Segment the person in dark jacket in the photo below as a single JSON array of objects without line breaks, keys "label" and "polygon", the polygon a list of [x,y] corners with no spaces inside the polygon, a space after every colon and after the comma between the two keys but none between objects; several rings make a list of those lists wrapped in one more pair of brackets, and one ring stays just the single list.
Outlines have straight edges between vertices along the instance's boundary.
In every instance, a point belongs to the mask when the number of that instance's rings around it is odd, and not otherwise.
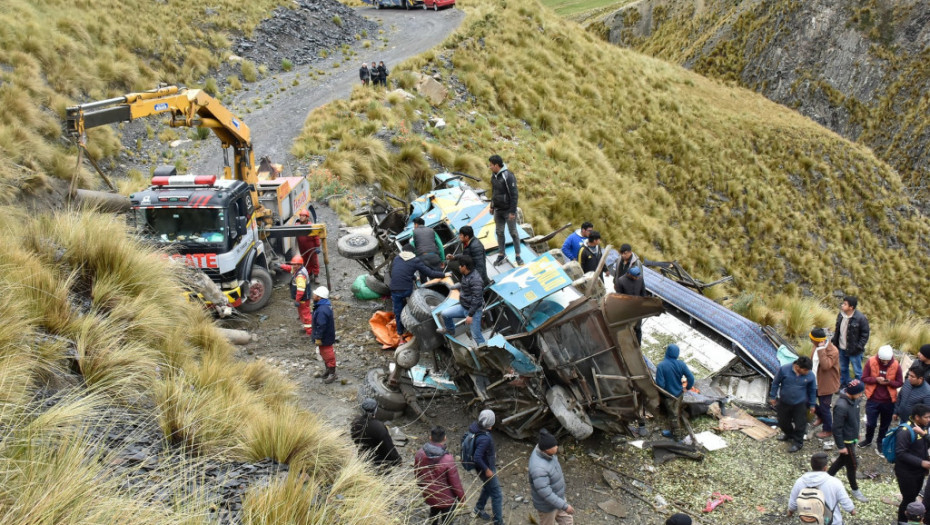
[{"label": "person in dark jacket", "polygon": [[377,410],[377,403],[374,399],[366,398],[361,405],[362,413],[351,422],[350,431],[351,438],[359,447],[362,453],[369,454],[373,463],[382,469],[401,464],[402,460],[384,423],[374,417]]},{"label": "person in dark jacket", "polygon": [[836,404],[833,410],[833,436],[839,455],[828,470],[828,475],[835,476],[841,468],[845,467],[847,476],[853,497],[859,501],[865,502],[869,501],[858,488],[856,476],[857,465],[856,448],[859,434],[860,418],[860,401],[866,386],[858,380],[853,380],[845,389],[840,391]]},{"label": "person in dark jacket", "polygon": [[640,268],[642,272],[642,264],[637,255],[632,250],[631,245],[625,243],[620,246],[620,256],[617,261],[614,273],[615,280],[627,273],[629,269],[635,266]]},{"label": "person in dark jacket", "polygon": [[378,75],[379,81],[382,86],[386,87],[386,80],[388,76],[388,70],[385,65],[383,61],[379,61],[377,68]]},{"label": "person in dark jacket", "polygon": [[406,331],[401,320],[401,313],[406,303],[407,298],[412,294],[414,287],[414,276],[418,271],[421,277],[426,276],[432,278],[442,278],[445,274],[441,271],[430,268],[417,258],[409,246],[405,246],[402,252],[393,259],[391,270],[390,288],[397,333],[402,338]]},{"label": "person in dark jacket", "polygon": [[[582,268],[583,272],[587,273],[596,271],[601,259],[603,256],[603,252],[600,246],[601,236],[598,231],[591,231],[586,242],[579,251],[578,260]],[[602,267],[602,273],[606,273],[606,269]]]},{"label": "person in dark jacket", "polygon": [[[895,407],[894,419],[905,421],[909,418],[913,407],[918,404],[922,404],[930,406],[930,386],[925,379],[927,367],[920,363],[914,362],[906,374],[906,379],[898,394],[898,398]],[[881,434],[880,438],[885,438]]]},{"label": "person in dark jacket", "polygon": [[497,473],[496,462],[496,447],[490,432],[496,422],[496,416],[492,410],[486,409],[479,414],[477,421],[472,422],[468,431],[476,434],[473,458],[477,469],[479,478],[483,484],[478,500],[471,516],[487,520],[493,519],[484,510],[489,498],[491,499],[494,524],[503,525],[503,500],[501,488]]},{"label": "person in dark jacket", "polygon": [[538,444],[531,454],[528,467],[528,476],[533,504],[539,515],[539,525],[572,525],[575,510],[566,500],[566,483],[557,455],[559,446],[556,439],[547,429],[542,429],[539,434]]},{"label": "person in dark jacket", "polygon": [[784,434],[777,439],[784,441],[793,441],[788,452],[798,452],[803,446],[803,438],[806,432],[807,422],[807,411],[814,413],[817,405],[817,391],[815,375],[811,372],[813,364],[809,357],[801,356],[793,363],[780,367],[772,383],[769,396],[771,405],[776,408],[779,426]]},{"label": "person in dark jacket", "polygon": [[336,369],[336,360],[334,348],[335,340],[335,332],[334,317],[329,296],[329,290],[325,287],[321,286],[313,291],[312,336],[326,367],[326,371],[322,379],[324,383],[329,384],[337,380]]},{"label": "person in dark jacket", "polygon": [[871,445],[876,428],[878,428],[878,451],[881,452],[881,442],[891,422],[899,390],[903,384],[902,372],[899,362],[894,358],[892,346],[885,345],[878,349],[877,355],[870,357],[866,362],[863,370],[862,381],[865,385],[866,403],[866,415],[867,419],[865,439],[859,446],[864,448]]},{"label": "person in dark jacket", "polygon": [[359,70],[359,76],[361,81],[364,86],[368,86],[371,76],[371,74],[367,65],[364,61]]},{"label": "person in dark jacket", "polygon": [[691,517],[686,514],[682,513],[676,513],[671,516],[665,521],[665,525],[692,525],[693,521]]},{"label": "person in dark jacket", "polygon": [[474,270],[478,272],[485,284],[490,282],[487,274],[486,263],[486,254],[484,246],[479,240],[474,237],[474,229],[470,226],[464,226],[459,229],[459,244],[460,254],[451,254],[446,256],[446,260],[458,262],[459,258],[465,255],[470,256],[474,265]]},{"label": "person in dark jacket", "polygon": [[489,165],[492,173],[491,182],[492,191],[491,208],[495,222],[497,242],[499,254],[494,263],[496,267],[506,259],[506,240],[504,232],[505,223],[509,230],[515,254],[515,261],[518,266],[524,264],[520,254],[520,242],[516,224],[516,216],[518,204],[518,189],[514,174],[508,169],[499,155],[492,155],[489,159]]},{"label": "person in dark jacket", "polygon": [[572,261],[577,260],[581,249],[585,244],[590,233],[594,231],[593,223],[584,221],[579,229],[569,235],[565,240],[561,248],[561,252],[565,256],[567,261]]},{"label": "person in dark jacket", "polygon": [[455,460],[446,448],[446,430],[439,425],[431,429],[429,442],[425,444],[416,453],[414,459],[414,465],[417,482],[430,509],[430,520],[429,525],[445,525],[451,522],[451,516],[458,504],[464,504],[466,499],[465,494],[458,472]]},{"label": "person in dark jacket", "polygon": [[442,268],[442,262],[445,257],[445,253],[443,245],[438,235],[433,228],[425,226],[425,221],[421,216],[413,220],[414,227],[412,237],[410,243],[414,248],[415,254],[422,262],[434,270],[438,270]]},{"label": "person in dark jacket", "polygon": [[[637,266],[632,266],[625,274],[614,281],[616,282],[615,293],[641,297],[645,296],[645,286],[644,281],[641,275],[641,269]],[[635,323],[634,329],[638,342],[642,344],[642,319]]]},{"label": "person in dark jacket", "polygon": [[846,296],[840,307],[840,311],[837,317],[835,331],[831,341],[839,349],[840,357],[840,366],[841,384],[846,384],[850,381],[849,367],[852,363],[855,379],[862,379],[862,359],[870,334],[870,330],[868,321],[864,314],[857,310],[858,300],[855,296]]},{"label": "person in dark jacket", "polygon": [[473,270],[474,264],[470,257],[466,255],[459,258],[460,271],[463,276],[461,281],[451,288],[460,290],[459,300],[458,304],[446,308],[441,313],[445,326],[437,331],[441,334],[455,334],[455,328],[454,319],[465,318],[465,323],[470,326],[471,335],[476,345],[484,344],[485,340],[481,332],[481,320],[484,306],[483,293],[484,286],[480,275]]},{"label": "person in dark jacket", "polygon": [[[692,388],[694,384],[694,377],[687,364],[679,360],[680,351],[678,345],[670,344],[666,348],[665,357],[656,368],[656,384],[671,396],[662,395],[662,400],[668,414],[671,437],[676,440],[680,440],[680,422],[681,406],[684,390]],[[686,377],[686,386],[682,387],[682,377]]]},{"label": "person in dark jacket", "polygon": [[898,427],[896,439],[894,471],[899,488],[902,495],[902,500],[898,508],[898,521],[906,521],[905,511],[908,505],[915,500],[923,485],[924,480],[930,467],[930,461],[927,456],[928,450],[927,428],[930,423],[930,405],[917,404],[913,408],[908,422]]}]

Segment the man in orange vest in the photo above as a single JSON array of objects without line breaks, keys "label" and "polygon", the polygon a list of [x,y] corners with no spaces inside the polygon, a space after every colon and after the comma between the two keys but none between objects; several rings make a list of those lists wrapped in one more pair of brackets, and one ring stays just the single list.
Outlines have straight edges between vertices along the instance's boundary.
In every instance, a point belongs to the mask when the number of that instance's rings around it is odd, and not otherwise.
[{"label": "man in orange vest", "polygon": [[876,422],[879,421],[877,453],[881,454],[881,442],[886,433],[892,418],[899,388],[903,385],[902,372],[899,362],[894,358],[892,346],[884,345],[879,350],[876,356],[870,357],[863,368],[863,381],[867,398],[866,409],[866,433],[865,440],[858,445],[864,448],[872,444],[873,436],[876,429]]},{"label": "man in orange vest", "polygon": [[312,316],[311,301],[312,295],[309,290],[310,284],[310,276],[304,264],[304,258],[299,254],[294,255],[289,264],[280,264],[279,267],[285,271],[291,272],[293,276],[290,285],[292,298],[302,325],[303,329],[308,336],[312,334]]}]

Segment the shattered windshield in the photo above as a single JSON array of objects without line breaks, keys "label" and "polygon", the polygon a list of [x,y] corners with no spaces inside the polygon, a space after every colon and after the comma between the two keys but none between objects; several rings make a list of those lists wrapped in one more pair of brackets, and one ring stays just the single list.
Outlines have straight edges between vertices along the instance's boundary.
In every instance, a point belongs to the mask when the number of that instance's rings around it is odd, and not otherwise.
[{"label": "shattered windshield", "polygon": [[223,243],[225,239],[226,223],[224,209],[204,208],[141,208],[136,210],[136,223],[139,233],[156,241],[166,243]]}]

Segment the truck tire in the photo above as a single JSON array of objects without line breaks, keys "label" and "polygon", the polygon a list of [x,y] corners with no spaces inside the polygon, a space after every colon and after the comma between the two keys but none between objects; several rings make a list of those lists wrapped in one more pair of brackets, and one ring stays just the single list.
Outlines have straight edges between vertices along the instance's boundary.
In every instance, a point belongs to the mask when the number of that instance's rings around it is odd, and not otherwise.
[{"label": "truck tire", "polygon": [[418,364],[420,357],[419,347],[415,337],[409,341],[397,347],[394,352],[394,360],[398,367],[409,369]]},{"label": "truck tire", "polygon": [[351,259],[365,259],[373,256],[379,251],[379,245],[377,240],[374,236],[365,234],[348,234],[339,238],[337,242],[337,251],[344,257]]},{"label": "truck tire", "polygon": [[364,382],[360,385],[358,394],[360,402],[367,398],[371,398],[378,402],[379,407],[386,410],[394,412],[403,412],[407,405],[404,394],[400,390],[394,391],[385,383],[389,374],[383,368],[375,368],[368,371],[365,378]]},{"label": "truck tire", "polygon": [[273,281],[269,272],[264,268],[257,265],[253,265],[248,289],[244,293],[246,300],[238,308],[241,312],[249,313],[257,311],[267,305],[271,298],[273,285]]},{"label": "truck tire", "polygon": [[401,322],[404,327],[407,331],[411,331],[411,328],[416,327],[421,321],[415,318],[410,311],[409,306],[405,306],[402,311],[401,316]]},{"label": "truck tire", "polygon": [[593,298],[598,299],[606,295],[606,288],[603,279],[591,272],[587,272],[581,279],[574,280],[572,284],[577,290],[583,294],[585,294],[589,285],[592,281],[595,281],[591,294],[588,296]]},{"label": "truck tire", "polygon": [[564,387],[557,385],[549,389],[546,394],[546,399],[553,414],[565,430],[569,432],[575,439],[580,440],[586,439],[592,435],[594,430],[589,417],[584,410],[575,400],[569,391]]},{"label": "truck tire", "polygon": [[575,281],[579,279],[584,277],[584,273],[582,269],[580,264],[576,261],[570,261],[562,265],[562,267],[565,272],[572,281]]},{"label": "truck tire", "polygon": [[370,290],[383,296],[390,296],[391,292],[390,287],[385,283],[376,277],[371,275],[366,275],[365,280],[365,284]]},{"label": "truck tire", "polygon": [[429,289],[420,288],[413,291],[408,299],[406,308],[410,308],[410,313],[416,320],[421,322],[430,319],[434,309],[447,298],[440,293]]}]

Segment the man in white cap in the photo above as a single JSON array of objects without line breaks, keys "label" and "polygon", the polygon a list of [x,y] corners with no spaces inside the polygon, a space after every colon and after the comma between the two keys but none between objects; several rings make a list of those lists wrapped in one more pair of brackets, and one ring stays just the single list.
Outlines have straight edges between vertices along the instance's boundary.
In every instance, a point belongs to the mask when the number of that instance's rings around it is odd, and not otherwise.
[{"label": "man in white cap", "polygon": [[336,361],[334,349],[335,335],[334,317],[329,297],[329,291],[325,286],[320,286],[313,291],[312,336],[326,367],[326,371],[323,377],[323,382],[329,384],[337,380],[336,369]]},{"label": "man in white cap", "polygon": [[496,471],[496,455],[495,444],[490,432],[496,421],[495,413],[488,408],[480,412],[477,421],[472,422],[468,430],[475,435],[475,440],[473,458],[479,477],[483,483],[479,497],[475,507],[472,512],[473,517],[479,517],[485,520],[492,520],[491,516],[484,511],[488,499],[491,498],[494,525],[503,525],[503,519],[502,515],[503,501],[501,487]]},{"label": "man in white cap", "polygon": [[898,390],[903,384],[903,374],[899,362],[894,358],[892,346],[885,345],[879,348],[877,355],[870,357],[863,367],[862,381],[865,385],[866,405],[866,425],[865,440],[858,445],[863,448],[872,444],[874,432],[878,423],[877,452],[881,454],[881,443],[890,425],[898,395]]}]

